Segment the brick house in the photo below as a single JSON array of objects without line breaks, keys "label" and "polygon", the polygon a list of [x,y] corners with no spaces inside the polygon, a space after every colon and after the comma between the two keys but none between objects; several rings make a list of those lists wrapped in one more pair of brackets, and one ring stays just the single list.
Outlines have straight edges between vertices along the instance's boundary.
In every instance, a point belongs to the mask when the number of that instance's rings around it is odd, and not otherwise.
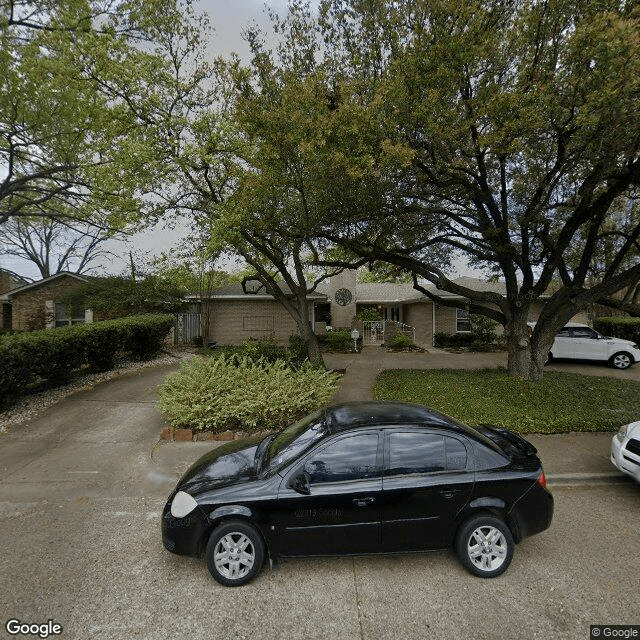
[{"label": "brick house", "polygon": [[26,279],[8,270],[0,269],[0,330],[10,330],[12,327],[12,308],[10,303],[4,300],[4,295],[11,291],[29,283]]},{"label": "brick house", "polygon": [[[391,323],[414,335],[416,343],[426,346],[433,345],[434,334],[440,332],[451,334],[470,332],[469,312],[462,308],[450,307],[434,303],[410,284],[382,283],[358,283],[355,270],[346,270],[323,283],[308,298],[312,304],[309,320],[317,334],[322,334],[328,325],[334,328],[353,328],[356,314],[366,308],[374,308],[385,323]],[[290,335],[298,333],[295,322],[281,305],[260,286],[248,287],[245,293],[240,284],[220,288],[212,292],[205,303],[210,305],[209,322],[209,339],[220,344],[238,345],[248,338],[264,338],[274,335],[279,344],[286,344]],[[505,294],[504,283],[488,283],[474,278],[462,277],[454,281],[465,287],[480,291],[490,291]],[[384,339],[384,324],[373,328],[365,323],[363,336],[366,342],[376,344]],[[464,303],[464,298],[439,290],[438,296]],[[541,304],[532,306],[531,319],[536,319]],[[585,313],[575,317],[574,321],[585,322],[589,319]]]},{"label": "brick house", "polygon": [[60,299],[64,293],[79,282],[86,282],[86,278],[80,275],[68,272],[62,272],[35,282],[23,284],[0,294],[0,300],[3,306],[3,318],[7,313],[6,320],[10,319],[10,326],[3,327],[21,331],[29,331],[94,321],[91,309],[82,309],[72,310],[66,305],[60,303]]}]

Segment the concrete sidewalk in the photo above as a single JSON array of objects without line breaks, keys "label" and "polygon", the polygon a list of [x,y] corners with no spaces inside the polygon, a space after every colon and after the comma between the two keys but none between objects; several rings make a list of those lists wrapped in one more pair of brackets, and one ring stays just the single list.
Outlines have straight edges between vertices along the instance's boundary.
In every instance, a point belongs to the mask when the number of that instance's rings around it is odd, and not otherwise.
[{"label": "concrete sidewalk", "polygon": [[[380,372],[389,369],[479,369],[506,366],[506,353],[472,353],[454,354],[433,348],[424,353],[391,353],[380,347],[365,347],[360,354],[324,354],[325,365],[329,368],[345,371],[340,389],[332,399],[331,404],[373,399],[373,387]],[[588,433],[573,432],[564,434],[529,434],[525,437],[537,448],[550,485],[557,486],[588,484],[633,483],[630,478],[616,469],[610,462],[610,445],[613,434],[608,432]],[[591,375],[603,375],[627,373],[588,365]],[[576,364],[555,365],[560,370],[575,370]]]}]

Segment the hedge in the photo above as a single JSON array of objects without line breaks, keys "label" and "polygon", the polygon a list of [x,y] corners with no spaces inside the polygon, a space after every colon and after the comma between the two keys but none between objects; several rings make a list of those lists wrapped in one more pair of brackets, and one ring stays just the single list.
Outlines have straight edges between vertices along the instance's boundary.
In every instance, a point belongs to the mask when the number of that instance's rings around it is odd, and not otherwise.
[{"label": "hedge", "polygon": [[603,317],[594,319],[594,328],[605,335],[631,340],[637,344],[640,344],[640,318],[636,317],[620,316],[614,317]]},{"label": "hedge", "polygon": [[143,315],[126,317],[113,320],[40,331],[0,335],[0,405],[6,404],[23,394],[36,382],[44,381],[54,386],[69,379],[84,365],[95,371],[111,369],[120,354],[139,359],[149,358],[160,350],[166,336],[173,324],[173,317],[169,315]]}]

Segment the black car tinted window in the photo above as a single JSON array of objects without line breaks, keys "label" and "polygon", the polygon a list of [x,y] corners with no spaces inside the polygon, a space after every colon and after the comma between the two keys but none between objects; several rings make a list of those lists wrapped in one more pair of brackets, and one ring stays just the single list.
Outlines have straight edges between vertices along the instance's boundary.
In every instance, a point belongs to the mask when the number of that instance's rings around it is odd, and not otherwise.
[{"label": "black car tinted window", "polygon": [[389,434],[389,464],[387,475],[392,475],[416,473],[425,473],[441,471],[445,470],[445,460],[444,437],[440,435],[415,431],[416,432],[402,432]]},{"label": "black car tinted window", "polygon": [[445,439],[446,461],[446,466],[447,470],[464,470],[467,466],[467,451],[465,445],[459,440],[455,438],[447,437]]},{"label": "black car tinted window", "polygon": [[309,484],[354,480],[374,477],[377,473],[378,434],[374,433],[367,433],[342,438],[326,446],[306,461],[304,470],[309,476]]},{"label": "black car tinted window", "polygon": [[322,411],[318,411],[309,415],[280,432],[269,445],[266,457],[266,466],[272,469],[277,469],[292,460],[310,447],[326,434],[326,427],[322,419]]}]

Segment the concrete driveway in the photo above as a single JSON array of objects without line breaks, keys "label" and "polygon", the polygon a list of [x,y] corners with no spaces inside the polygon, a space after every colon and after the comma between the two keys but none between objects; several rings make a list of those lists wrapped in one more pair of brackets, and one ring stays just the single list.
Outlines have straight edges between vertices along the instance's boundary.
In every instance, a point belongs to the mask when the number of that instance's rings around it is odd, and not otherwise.
[{"label": "concrete driveway", "polygon": [[[14,637],[4,633],[4,621],[13,618],[36,624],[52,619],[63,626],[62,638],[95,639],[326,638],[365,639],[392,638],[587,638],[589,623],[639,623],[636,567],[629,559],[640,541],[640,489],[631,482],[561,484],[555,489],[556,515],[552,529],[519,545],[511,569],[499,579],[488,581],[469,576],[451,552],[374,557],[299,560],[284,562],[274,574],[266,568],[254,583],[238,589],[226,589],[212,581],[203,562],[166,553],[160,541],[159,516],[166,497],[180,474],[212,443],[157,443],[163,423],[154,407],[155,389],[170,369],[163,367],[128,376],[70,397],[31,422],[0,436],[0,535],[5,548],[0,561],[0,637]],[[603,441],[592,444],[595,458],[607,461]]]}]

